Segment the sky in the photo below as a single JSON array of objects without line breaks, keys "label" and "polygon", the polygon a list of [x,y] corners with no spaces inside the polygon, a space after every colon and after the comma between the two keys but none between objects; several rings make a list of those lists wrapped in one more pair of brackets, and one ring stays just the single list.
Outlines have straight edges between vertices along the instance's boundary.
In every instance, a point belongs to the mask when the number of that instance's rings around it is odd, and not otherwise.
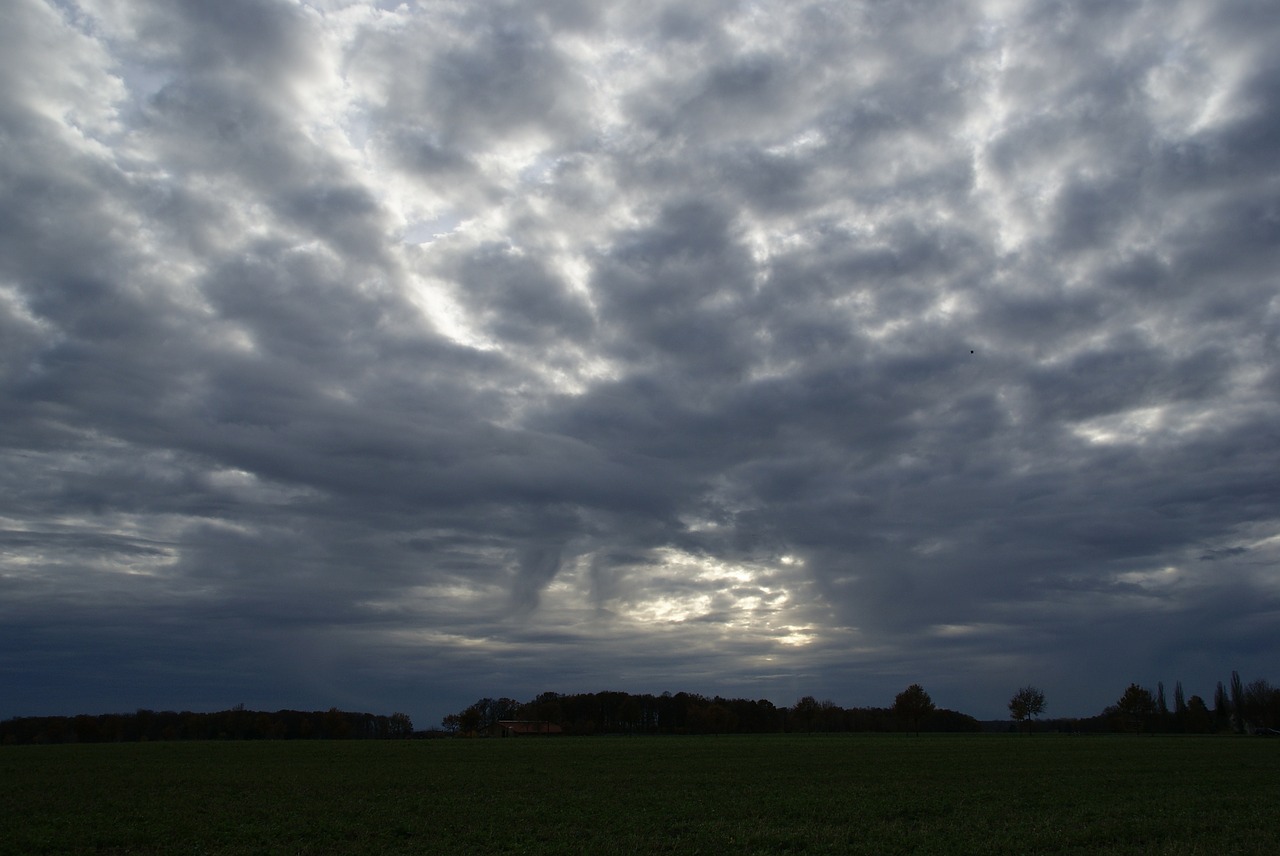
[{"label": "sky", "polygon": [[409,713],[420,729],[482,697],[624,690],[885,706],[909,683],[921,683],[939,706],[999,719],[1017,687],[1039,686],[1051,717],[1097,714],[1132,682],[1211,697],[1217,681],[1280,677],[1280,24],[1273,2],[1052,2],[1037,0],[351,2],[271,0],[6,0],[0,17],[0,717],[157,709],[339,709]]}]

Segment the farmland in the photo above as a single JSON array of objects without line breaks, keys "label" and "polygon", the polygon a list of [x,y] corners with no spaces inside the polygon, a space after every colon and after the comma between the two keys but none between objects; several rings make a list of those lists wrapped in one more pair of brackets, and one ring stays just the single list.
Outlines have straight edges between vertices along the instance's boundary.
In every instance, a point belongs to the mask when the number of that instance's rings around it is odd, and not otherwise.
[{"label": "farmland", "polygon": [[1280,772],[1280,740],[1193,736],[783,735],[773,736],[404,741],[268,741],[0,747],[0,853],[101,853],[138,854],[519,853],[1269,853],[1280,852],[1280,817],[1276,798]]}]

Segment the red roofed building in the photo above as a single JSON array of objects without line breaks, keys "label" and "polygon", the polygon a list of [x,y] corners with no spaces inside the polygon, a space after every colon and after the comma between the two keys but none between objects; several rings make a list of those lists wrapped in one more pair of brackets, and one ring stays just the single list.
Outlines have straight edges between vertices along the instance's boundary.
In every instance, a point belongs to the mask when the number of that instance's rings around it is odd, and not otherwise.
[{"label": "red roofed building", "polygon": [[535,736],[560,736],[563,732],[559,725],[547,721],[525,720],[504,720],[497,723],[490,730],[491,736],[500,737]]}]

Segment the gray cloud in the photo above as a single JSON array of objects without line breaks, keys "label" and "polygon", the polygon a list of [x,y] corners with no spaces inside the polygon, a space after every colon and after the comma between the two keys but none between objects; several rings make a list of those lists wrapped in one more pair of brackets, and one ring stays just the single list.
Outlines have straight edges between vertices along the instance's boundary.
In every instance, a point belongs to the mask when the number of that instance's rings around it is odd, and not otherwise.
[{"label": "gray cloud", "polygon": [[1179,681],[1203,696],[1231,669],[1263,676],[1276,655],[1277,451],[1277,62],[1280,29],[1258,4],[747,4],[230,2],[224,4],[19,0],[0,17],[0,432],[0,670],[9,689],[0,715],[150,707],[327,706],[409,710],[423,726],[481,696],[622,687],[880,704],[918,680],[945,706],[998,717],[1012,687],[1037,682],[1058,714],[1097,712],[1131,682]]}]

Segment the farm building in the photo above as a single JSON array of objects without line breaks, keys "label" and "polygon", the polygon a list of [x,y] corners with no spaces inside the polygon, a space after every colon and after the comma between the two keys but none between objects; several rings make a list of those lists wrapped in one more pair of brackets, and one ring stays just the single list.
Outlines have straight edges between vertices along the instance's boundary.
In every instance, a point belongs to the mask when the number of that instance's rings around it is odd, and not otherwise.
[{"label": "farm building", "polygon": [[547,721],[531,720],[506,720],[497,722],[490,730],[490,735],[496,737],[539,736],[558,736],[562,734],[562,730],[559,725]]}]

